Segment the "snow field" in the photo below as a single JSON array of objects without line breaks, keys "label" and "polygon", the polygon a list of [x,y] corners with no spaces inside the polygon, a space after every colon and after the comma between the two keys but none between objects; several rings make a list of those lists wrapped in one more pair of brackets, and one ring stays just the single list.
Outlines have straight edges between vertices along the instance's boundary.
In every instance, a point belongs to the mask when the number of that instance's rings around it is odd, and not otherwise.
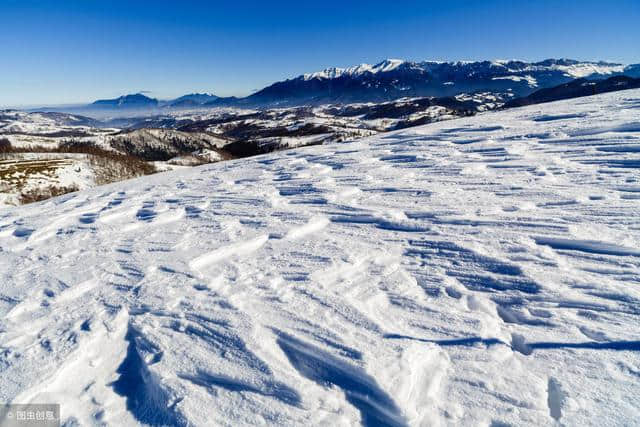
[{"label": "snow field", "polygon": [[638,91],[627,91],[443,122],[343,144],[315,146],[151,176],[80,192],[32,205],[0,210],[0,401],[22,402],[53,401],[62,403],[62,416],[83,424],[268,425],[629,425],[640,416],[640,240]]}]

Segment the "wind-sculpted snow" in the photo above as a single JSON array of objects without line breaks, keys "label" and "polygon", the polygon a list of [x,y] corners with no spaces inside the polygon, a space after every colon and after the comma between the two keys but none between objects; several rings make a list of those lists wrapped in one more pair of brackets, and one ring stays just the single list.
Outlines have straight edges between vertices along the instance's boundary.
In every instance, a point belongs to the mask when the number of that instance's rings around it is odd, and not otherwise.
[{"label": "wind-sculpted snow", "polygon": [[347,144],[315,146],[151,176],[76,193],[28,206],[0,209],[0,402],[56,402],[67,425],[367,425],[633,425],[640,416],[640,133],[637,116],[640,90],[492,113],[400,131]]}]

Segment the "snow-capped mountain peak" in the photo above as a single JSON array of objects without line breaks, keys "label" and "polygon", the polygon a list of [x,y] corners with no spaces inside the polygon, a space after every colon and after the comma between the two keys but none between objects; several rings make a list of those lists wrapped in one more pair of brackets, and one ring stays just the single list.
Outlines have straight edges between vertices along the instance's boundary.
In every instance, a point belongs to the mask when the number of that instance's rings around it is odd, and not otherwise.
[{"label": "snow-capped mountain peak", "polygon": [[304,80],[321,79],[331,79],[339,77],[345,72],[345,68],[331,67],[318,72],[310,73],[305,74],[302,76]]},{"label": "snow-capped mountain peak", "polygon": [[387,59],[379,63],[374,66],[371,71],[373,73],[384,72],[388,72],[393,70],[397,68],[406,62],[406,61],[399,59]]},{"label": "snow-capped mountain peak", "polygon": [[331,67],[317,72],[305,74],[301,76],[303,80],[322,79],[332,79],[344,76],[360,76],[366,73],[376,74],[382,72],[388,72],[394,70],[403,64],[408,62],[400,59],[386,59],[374,65],[363,63],[358,65],[346,68]]}]

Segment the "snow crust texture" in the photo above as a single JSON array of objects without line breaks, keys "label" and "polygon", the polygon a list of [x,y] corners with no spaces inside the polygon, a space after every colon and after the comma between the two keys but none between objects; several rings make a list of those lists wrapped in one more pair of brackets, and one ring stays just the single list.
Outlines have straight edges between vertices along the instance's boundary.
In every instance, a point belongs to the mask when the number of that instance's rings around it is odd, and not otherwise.
[{"label": "snow crust texture", "polygon": [[640,91],[627,91],[443,122],[344,144],[315,146],[151,176],[73,194],[32,205],[0,209],[0,402],[60,402],[64,421],[84,425],[391,425],[633,425],[640,416]]}]

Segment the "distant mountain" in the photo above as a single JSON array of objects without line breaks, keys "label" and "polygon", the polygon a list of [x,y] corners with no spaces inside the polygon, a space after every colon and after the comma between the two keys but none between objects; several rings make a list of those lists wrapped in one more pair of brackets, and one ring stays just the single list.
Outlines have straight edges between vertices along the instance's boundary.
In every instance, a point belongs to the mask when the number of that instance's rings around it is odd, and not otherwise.
[{"label": "distant mountain", "polygon": [[212,94],[204,93],[192,93],[167,101],[160,101],[157,99],[148,97],[142,94],[134,94],[126,95],[113,99],[97,100],[88,106],[89,109],[114,110],[132,109],[141,110],[147,110],[159,108],[187,108],[198,107],[216,100],[220,98]]},{"label": "distant mountain", "polygon": [[535,92],[526,97],[515,99],[506,103],[503,108],[517,107],[542,103],[593,95],[622,90],[640,88],[640,78],[634,78],[623,75],[619,75],[603,80],[597,80],[577,79],[570,82],[555,87],[542,89]]},{"label": "distant mountain", "polygon": [[143,109],[156,108],[159,103],[157,99],[148,97],[139,93],[137,94],[132,94],[119,97],[114,99],[98,100],[91,104],[90,103],[90,108],[105,109]]},{"label": "distant mountain", "polygon": [[392,59],[388,59],[374,65],[364,64],[348,68],[329,68],[318,72],[301,75],[295,78],[275,83],[245,98],[213,101],[217,105],[279,106],[334,103],[381,102],[406,97],[418,97],[431,96],[438,97],[453,96],[463,93],[490,92],[497,93],[510,93],[515,97],[524,97],[541,88],[557,86],[577,78],[587,77],[597,79],[623,74],[627,70],[640,73],[640,66],[625,66],[621,64],[604,62],[588,62],[565,59],[551,59],[532,63],[520,61],[440,62],[429,61],[414,62]]},{"label": "distant mountain", "polygon": [[193,94],[188,94],[175,99],[168,102],[169,106],[174,108],[193,107],[205,104],[216,100],[218,97],[212,94],[204,93],[191,93]]},{"label": "distant mountain", "polygon": [[245,98],[240,98],[233,96],[229,96],[231,97],[219,97],[204,104],[206,106],[210,107],[214,107],[234,105],[242,103]]}]

